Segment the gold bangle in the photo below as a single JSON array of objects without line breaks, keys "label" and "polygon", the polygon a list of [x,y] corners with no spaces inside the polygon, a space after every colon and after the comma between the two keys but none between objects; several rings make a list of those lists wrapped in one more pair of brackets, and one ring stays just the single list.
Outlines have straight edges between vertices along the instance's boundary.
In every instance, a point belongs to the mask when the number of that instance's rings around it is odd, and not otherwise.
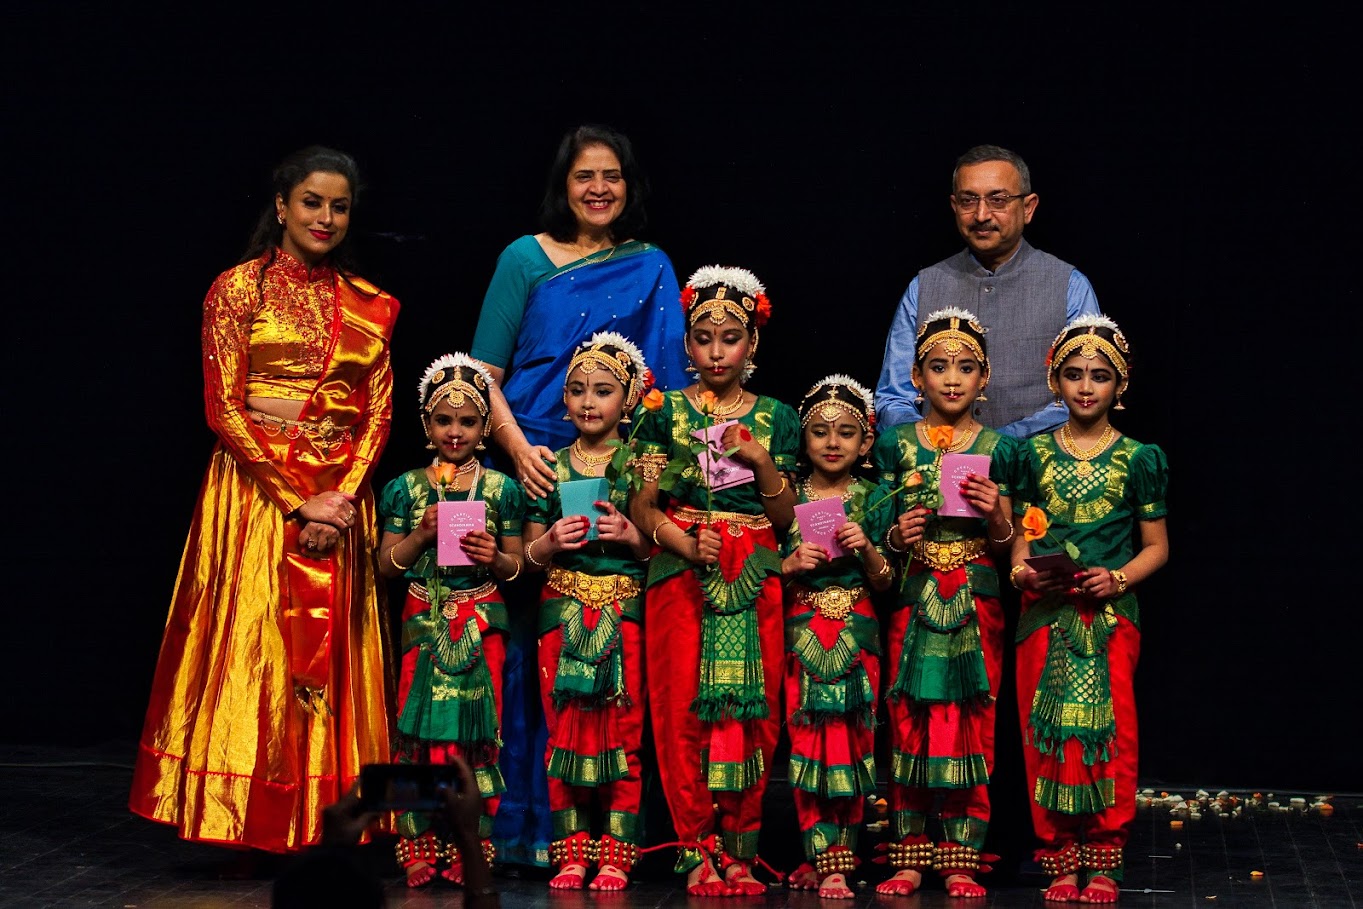
[{"label": "gold bangle", "polygon": [[882,578],[892,576],[894,570],[893,567],[888,559],[883,559],[881,568],[873,572],[868,576],[871,578]]},{"label": "gold bangle", "polygon": [[1010,542],[1014,535],[1015,530],[1014,525],[1011,519],[1006,519],[1008,530],[1006,535],[1000,539],[996,539],[991,536],[989,538],[991,542],[1000,544]]},{"label": "gold bangle", "polygon": [[669,525],[676,526],[674,522],[664,519],[655,528],[655,529],[651,535],[652,540],[656,548],[662,549],[663,547],[659,539],[659,534],[662,528]]},{"label": "gold bangle", "polygon": [[542,538],[538,537],[528,545],[525,550],[525,555],[530,564],[538,568],[542,568],[546,567],[546,563],[539,562],[533,555],[533,547]]},{"label": "gold bangle", "polygon": [[1121,595],[1126,592],[1128,585],[1128,580],[1124,571],[1118,569],[1110,570],[1111,575],[1117,582],[1117,595]]},{"label": "gold bangle", "polygon": [[788,485],[788,479],[782,474],[781,481],[781,485],[775,493],[769,494],[762,492],[759,486],[757,490],[760,497],[768,499],[774,498],[780,496],[786,489]]},{"label": "gold bangle", "polygon": [[885,540],[887,549],[892,552],[899,555],[906,555],[909,551],[907,548],[903,549],[897,548],[892,541],[892,535],[896,525],[892,524],[887,530]]},{"label": "gold bangle", "polygon": [[406,571],[411,569],[412,565],[408,565],[404,566],[397,561],[394,555],[396,548],[402,541],[399,541],[392,545],[388,551],[388,558],[393,567],[401,571]]},{"label": "gold bangle", "polygon": [[1009,576],[1009,583],[1016,589],[1021,590],[1022,588],[1017,579],[1019,574],[1029,569],[1027,565],[1014,565],[1010,571]]},{"label": "gold bangle", "polygon": [[516,565],[515,571],[509,576],[502,580],[506,582],[514,581],[520,574],[523,568],[523,562],[518,558],[513,555],[508,555],[508,557],[512,558]]}]

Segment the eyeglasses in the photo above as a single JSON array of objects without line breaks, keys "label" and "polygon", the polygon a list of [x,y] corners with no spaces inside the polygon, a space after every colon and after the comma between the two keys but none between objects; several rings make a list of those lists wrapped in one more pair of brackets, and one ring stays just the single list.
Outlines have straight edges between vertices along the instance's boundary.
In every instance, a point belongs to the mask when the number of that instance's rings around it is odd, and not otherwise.
[{"label": "eyeglasses", "polygon": [[953,201],[958,210],[970,212],[977,210],[979,203],[983,200],[991,211],[1003,211],[1012,200],[1024,198],[1028,194],[1009,194],[997,193],[986,196],[964,193],[952,195]]}]

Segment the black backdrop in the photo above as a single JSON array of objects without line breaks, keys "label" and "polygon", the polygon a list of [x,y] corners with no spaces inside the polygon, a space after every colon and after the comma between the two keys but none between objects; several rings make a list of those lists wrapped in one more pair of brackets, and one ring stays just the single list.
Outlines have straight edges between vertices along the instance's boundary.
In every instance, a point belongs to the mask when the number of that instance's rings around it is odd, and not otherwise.
[{"label": "black backdrop", "polygon": [[[646,237],[669,252],[681,280],[702,263],[742,264],[764,279],[775,308],[752,387],[793,401],[822,374],[843,370],[873,385],[894,306],[914,271],[959,249],[947,201],[952,160],[969,145],[988,141],[1017,149],[1030,163],[1041,202],[1028,239],[1079,266],[1132,341],[1137,362],[1120,429],[1165,447],[1172,463],[1170,566],[1142,590],[1145,648],[1138,680],[1145,780],[1232,786],[1363,790],[1348,743],[1357,735],[1358,696],[1347,662],[1355,656],[1356,571],[1339,568],[1354,470],[1335,458],[1308,475],[1300,455],[1337,437],[1331,415],[1284,412],[1280,384],[1319,410],[1348,402],[1334,344],[1345,325],[1329,312],[1298,331],[1304,312],[1357,298],[1346,280],[1321,297],[1298,272],[1331,267],[1310,255],[1313,199],[1357,184],[1316,174],[1317,73],[1310,43],[1339,25],[1279,10],[1258,20],[1195,20],[1147,5],[1063,14],[1013,6],[900,10],[855,2],[819,13],[738,5],[660,4],[653,11],[565,5],[472,15],[394,4],[361,16],[321,7],[195,13],[198,18],[19,5],[6,15],[5,50],[9,311],[3,337],[12,383],[2,398],[11,502],[6,567],[3,738],[16,743],[132,740],[139,729],[176,566],[211,438],[203,424],[198,355],[199,303],[214,276],[237,260],[277,158],[313,141],[355,153],[369,186],[355,219],[365,273],[403,301],[394,342],[398,413],[378,483],[424,458],[414,404],[419,373],[436,354],[466,348],[497,252],[533,225],[551,150],[564,128],[585,121],[609,122],[632,136],[654,188]],[[1341,236],[1357,229],[1348,209],[1332,224]]]}]

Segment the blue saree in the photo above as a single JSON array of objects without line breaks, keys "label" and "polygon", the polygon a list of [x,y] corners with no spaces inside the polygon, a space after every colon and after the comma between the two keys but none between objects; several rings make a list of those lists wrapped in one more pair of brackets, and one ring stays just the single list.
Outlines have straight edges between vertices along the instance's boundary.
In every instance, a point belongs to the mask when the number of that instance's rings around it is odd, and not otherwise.
[{"label": "blue saree", "polygon": [[[689,384],[684,346],[685,327],[678,284],[669,258],[654,245],[631,241],[555,270],[534,238],[526,235],[510,245],[500,258],[471,353],[476,357],[505,368],[504,395],[528,441],[558,451],[577,437],[572,423],[563,420],[562,390],[569,361],[576,346],[598,331],[618,331],[639,346],[661,390],[679,389]],[[500,768],[507,787],[494,822],[493,836],[498,862],[548,867],[552,831],[545,767],[547,737],[536,676],[538,587],[520,583],[507,592],[513,626],[506,652]],[[498,332],[515,333],[509,357],[500,354]],[[517,321],[514,303],[517,292],[524,294],[524,306]],[[483,318],[496,323],[484,331]]]}]

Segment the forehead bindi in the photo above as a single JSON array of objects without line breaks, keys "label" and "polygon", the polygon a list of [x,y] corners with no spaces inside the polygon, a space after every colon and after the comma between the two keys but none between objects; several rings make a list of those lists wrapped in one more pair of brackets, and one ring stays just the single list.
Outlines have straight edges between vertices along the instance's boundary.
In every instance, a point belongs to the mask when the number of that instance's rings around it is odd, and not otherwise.
[{"label": "forehead bindi", "polygon": [[294,188],[292,195],[298,198],[313,197],[332,202],[349,200],[351,191],[350,182],[341,174],[325,172],[312,172]]}]

